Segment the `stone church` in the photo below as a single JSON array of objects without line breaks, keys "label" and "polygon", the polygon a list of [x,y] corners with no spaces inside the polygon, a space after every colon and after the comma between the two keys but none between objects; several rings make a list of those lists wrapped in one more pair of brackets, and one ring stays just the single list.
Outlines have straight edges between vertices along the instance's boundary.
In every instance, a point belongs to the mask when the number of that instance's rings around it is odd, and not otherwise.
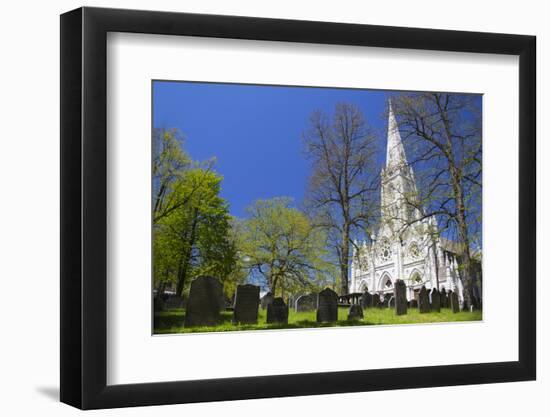
[{"label": "stone church", "polygon": [[424,284],[428,290],[435,288],[457,291],[461,306],[463,302],[463,289],[459,269],[460,258],[456,243],[439,236],[437,220],[434,216],[424,218],[423,214],[405,201],[406,196],[415,196],[417,189],[413,169],[408,164],[400,133],[390,102],[389,107],[386,164],[381,173],[381,223],[377,235],[371,236],[370,243],[355,241],[351,268],[350,293],[357,293],[367,291],[382,296],[387,293],[393,293],[394,282],[398,279],[405,280],[408,300],[416,298],[416,294]]}]

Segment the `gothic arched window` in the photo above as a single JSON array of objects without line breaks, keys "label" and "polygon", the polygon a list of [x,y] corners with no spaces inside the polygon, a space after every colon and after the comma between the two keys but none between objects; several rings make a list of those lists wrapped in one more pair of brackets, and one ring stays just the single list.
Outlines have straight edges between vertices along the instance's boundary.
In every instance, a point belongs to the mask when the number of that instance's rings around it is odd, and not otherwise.
[{"label": "gothic arched window", "polygon": [[417,271],[415,271],[411,276],[411,278],[410,278],[413,284],[419,284],[422,282],[422,278],[419,272]]}]

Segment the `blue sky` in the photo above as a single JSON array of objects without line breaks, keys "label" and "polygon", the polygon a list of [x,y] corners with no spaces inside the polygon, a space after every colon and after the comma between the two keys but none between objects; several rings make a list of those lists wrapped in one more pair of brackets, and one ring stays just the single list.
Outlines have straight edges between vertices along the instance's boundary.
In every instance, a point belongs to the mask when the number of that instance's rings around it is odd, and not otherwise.
[{"label": "blue sky", "polygon": [[[220,84],[155,81],[153,85],[153,124],[155,128],[178,128],[186,138],[184,147],[194,160],[205,160],[217,156],[216,171],[224,177],[221,194],[229,202],[231,215],[245,218],[245,208],[255,200],[283,196],[292,197],[298,205],[303,199],[309,172],[307,160],[304,156],[301,135],[309,126],[309,116],[316,109],[331,114],[337,102],[350,102],[360,107],[370,125],[376,129],[386,129],[386,122],[383,115],[390,92],[377,90],[363,90],[324,88],[267,86],[233,84]],[[381,159],[385,151],[385,142],[381,148]]]}]

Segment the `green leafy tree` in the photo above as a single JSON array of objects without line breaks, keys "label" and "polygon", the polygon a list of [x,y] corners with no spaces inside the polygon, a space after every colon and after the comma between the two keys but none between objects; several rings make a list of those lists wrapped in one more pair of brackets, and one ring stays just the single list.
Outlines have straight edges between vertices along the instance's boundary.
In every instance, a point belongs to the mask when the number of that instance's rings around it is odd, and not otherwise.
[{"label": "green leafy tree", "polygon": [[314,287],[324,278],[328,265],[323,258],[325,253],[326,236],[322,230],[314,227],[305,214],[295,208],[291,207],[292,199],[279,197],[274,199],[256,201],[248,210],[248,218],[241,223],[239,237],[239,249],[245,265],[253,276],[258,276],[264,280],[270,292],[282,295],[284,291],[292,292],[299,287]]},{"label": "green leafy tree", "polygon": [[164,216],[155,224],[155,263],[159,263],[158,270],[155,266],[156,279],[160,282],[175,282],[177,295],[182,295],[192,278],[199,275],[208,274],[216,276],[224,281],[233,275],[233,270],[236,266],[236,248],[231,235],[230,217],[227,204],[219,195],[222,178],[214,172],[199,168],[193,168],[188,170],[177,179],[171,192],[180,195],[167,197],[175,201],[186,201],[186,203],[171,211],[169,215]]}]

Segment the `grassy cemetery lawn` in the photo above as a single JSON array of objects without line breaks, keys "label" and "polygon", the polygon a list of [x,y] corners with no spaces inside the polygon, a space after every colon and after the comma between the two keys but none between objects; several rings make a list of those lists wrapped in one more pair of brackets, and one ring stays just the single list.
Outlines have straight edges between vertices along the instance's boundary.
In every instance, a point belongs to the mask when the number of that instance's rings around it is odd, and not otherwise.
[{"label": "grassy cemetery lawn", "polygon": [[316,323],[316,311],[303,312],[289,311],[288,325],[266,323],[266,310],[259,309],[258,323],[254,325],[236,325],[232,324],[233,311],[222,312],[222,322],[216,326],[183,328],[185,313],[183,309],[173,309],[155,313],[154,320],[154,334],[160,334],[204,332],[215,332],[274,329],[312,328],[323,327],[346,326],[377,325],[452,322],[477,321],[482,320],[482,311],[452,313],[451,309],[442,309],[439,313],[433,312],[420,314],[417,308],[410,308],[406,315],[396,316],[394,309],[384,308],[368,308],[364,310],[364,320],[347,321],[348,308],[339,307],[338,322],[332,323]]}]

